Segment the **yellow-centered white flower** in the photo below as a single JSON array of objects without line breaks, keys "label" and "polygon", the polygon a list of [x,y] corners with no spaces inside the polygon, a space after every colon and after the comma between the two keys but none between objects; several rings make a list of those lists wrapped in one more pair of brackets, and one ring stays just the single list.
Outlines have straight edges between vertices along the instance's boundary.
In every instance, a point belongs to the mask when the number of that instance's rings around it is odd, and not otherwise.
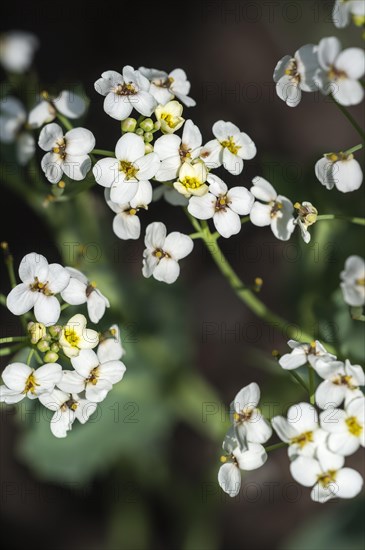
[{"label": "yellow-centered white flower", "polygon": [[71,358],[78,356],[81,350],[90,349],[96,347],[99,341],[99,334],[94,330],[86,328],[87,320],[83,314],[76,314],[71,318],[63,328],[59,339],[59,343],[63,350],[66,356]]},{"label": "yellow-centered white flower", "polygon": [[27,397],[34,400],[42,394],[52,392],[56,384],[61,380],[62,372],[62,367],[56,363],[48,363],[36,369],[34,369],[24,363],[16,362],[7,366],[4,370],[1,376],[5,385],[0,386],[0,402],[4,402],[8,404],[16,403]]}]

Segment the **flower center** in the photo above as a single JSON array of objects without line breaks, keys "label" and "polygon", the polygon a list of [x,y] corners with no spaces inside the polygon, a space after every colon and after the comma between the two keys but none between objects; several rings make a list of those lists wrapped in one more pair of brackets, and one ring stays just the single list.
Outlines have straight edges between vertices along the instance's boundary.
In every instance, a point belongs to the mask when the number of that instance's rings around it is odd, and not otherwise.
[{"label": "flower center", "polygon": [[62,138],[62,139],[57,142],[56,146],[52,148],[53,153],[57,154],[62,160],[64,160],[66,156],[66,140]]},{"label": "flower center", "polygon": [[163,250],[159,248],[154,250],[153,255],[159,260],[161,260],[163,258],[170,258],[170,255],[166,252]]},{"label": "flower center", "polygon": [[357,418],[353,416],[346,419],[346,424],[348,428],[348,430],[352,435],[359,438],[363,430],[363,426],[358,422]]},{"label": "flower center", "polygon": [[62,408],[63,411],[66,411],[67,408],[73,411],[75,411],[78,407],[78,402],[72,399],[70,399],[64,403],[61,408]]},{"label": "flower center", "polygon": [[189,159],[191,158],[191,154],[190,150],[186,145],[182,144],[181,145],[179,149],[179,153],[181,161],[182,162],[183,162],[187,159]]},{"label": "flower center", "polygon": [[119,170],[125,173],[127,181],[129,179],[135,178],[135,177],[139,170],[139,168],[135,166],[132,162],[124,161],[120,161],[119,164]]},{"label": "flower center", "polygon": [[308,443],[313,442],[313,432],[311,431],[307,431],[293,438],[291,438],[291,444],[295,444],[300,446],[301,449],[305,447]]},{"label": "flower center", "polygon": [[277,217],[279,213],[282,216],[281,211],[283,207],[282,203],[278,201],[272,201],[269,203],[271,207],[270,217],[273,218]]},{"label": "flower center", "polygon": [[128,96],[137,94],[137,90],[135,88],[132,84],[133,83],[124,83],[122,84],[118,84],[113,90],[114,93],[121,96]]},{"label": "flower center", "polygon": [[93,281],[92,281],[88,283],[86,290],[86,297],[88,298],[96,288],[97,286],[95,282]]},{"label": "flower center", "polygon": [[48,281],[44,283],[39,281],[37,277],[35,277],[33,283],[29,284],[29,287],[32,292],[38,292],[43,294],[47,296],[52,296],[53,294],[49,288],[48,287]]},{"label": "flower center", "polygon": [[165,122],[169,128],[174,128],[176,125],[177,117],[176,117],[169,113],[165,112],[163,113],[162,113],[160,118],[165,121]]},{"label": "flower center", "polygon": [[365,288],[365,277],[363,278],[356,279],[355,283],[357,284],[355,285],[364,286]]},{"label": "flower center", "polygon": [[226,207],[228,206],[229,202],[227,197],[226,195],[224,196],[220,196],[217,200],[215,205],[215,209],[217,212],[220,211],[226,211]]},{"label": "flower center", "polygon": [[335,470],[328,470],[328,471],[317,476],[318,483],[319,483],[324,487],[326,487],[331,483],[335,482],[336,478],[337,471]]},{"label": "flower center", "polygon": [[89,377],[88,378],[88,383],[89,383],[95,386],[97,384],[99,376],[99,367],[95,367],[91,372]]},{"label": "flower center", "polygon": [[301,204],[298,202],[294,204],[294,208],[298,210],[298,215],[301,220],[305,225],[307,227],[312,225],[316,222],[318,213],[317,209],[312,205],[310,206]]},{"label": "flower center", "polygon": [[295,59],[293,58],[292,58],[289,63],[287,68],[285,71],[285,75],[291,77],[291,81],[296,84],[298,84],[301,80],[301,76],[298,70],[297,64]]},{"label": "flower center", "polygon": [[227,148],[232,154],[237,155],[238,152],[241,147],[234,142],[233,136],[229,136],[228,139],[221,142],[222,147]]},{"label": "flower center", "polygon": [[235,422],[244,422],[250,420],[254,412],[254,409],[252,408],[245,408],[239,412],[235,412],[233,415],[233,418]]},{"label": "flower center", "polygon": [[158,79],[152,80],[153,84],[158,87],[162,88],[166,88],[166,89],[170,88],[170,87],[174,81],[175,80],[171,77],[167,77],[164,79]]},{"label": "flower center", "polygon": [[76,332],[73,328],[65,328],[64,331],[64,336],[66,340],[71,347],[78,347],[79,341],[80,343],[80,338]]},{"label": "flower center", "polygon": [[355,389],[359,386],[353,384],[353,380],[352,376],[348,375],[337,375],[331,380],[333,384],[340,386],[340,385],[345,386],[346,386],[350,389]]},{"label": "flower center", "polygon": [[22,393],[26,394],[26,393],[30,392],[30,393],[34,394],[37,386],[39,386],[39,384],[37,384],[35,380],[34,373],[32,372],[27,379],[25,383],[24,389]]},{"label": "flower center", "polygon": [[336,69],[333,65],[332,65],[329,70],[327,74],[328,74],[328,78],[331,80],[342,80],[348,78],[347,72]]},{"label": "flower center", "polygon": [[203,185],[203,182],[199,179],[196,177],[187,176],[180,180],[181,184],[187,188],[188,189],[197,189]]}]

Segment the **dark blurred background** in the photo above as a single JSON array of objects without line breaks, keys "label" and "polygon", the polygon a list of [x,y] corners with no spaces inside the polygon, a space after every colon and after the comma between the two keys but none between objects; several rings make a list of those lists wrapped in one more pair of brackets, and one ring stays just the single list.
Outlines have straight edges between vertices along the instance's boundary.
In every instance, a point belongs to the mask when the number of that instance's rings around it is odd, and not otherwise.
[{"label": "dark blurred background", "polygon": [[[281,371],[271,356],[272,349],[286,350],[286,335],[257,320],[236,298],[199,243],[183,263],[181,280],[171,287],[141,278],[142,242],[121,242],[112,235],[112,215],[105,207],[100,187],[79,205],[84,216],[76,218],[71,206],[62,203],[50,205],[44,215],[8,188],[2,190],[1,239],[9,242],[17,265],[25,253],[36,250],[52,261],[76,262],[70,255],[74,242],[89,246],[89,251],[76,261],[111,299],[113,308],[106,321],[120,320],[126,350],[127,377],[103,405],[101,418],[73,431],[65,441],[51,438],[48,423],[36,409],[1,409],[2,538],[11,550],[34,544],[39,548],[79,550],[207,549],[354,549],[363,548],[363,500],[334,502],[323,506],[310,502],[309,491],[292,483],[285,449],[275,452],[263,468],[246,475],[240,497],[231,501],[217,486],[221,438],[226,426],[225,408],[242,386],[255,380],[261,385],[264,411],[271,415],[284,413],[289,404],[306,397]],[[224,176],[227,182],[249,186],[254,175],[263,175],[294,201],[309,200],[323,213],[363,214],[362,190],[346,195],[324,189],[314,176],[314,163],[324,152],[344,150],[360,142],[355,132],[331,102],[319,94],[305,94],[299,107],[290,110],[276,95],[271,75],[278,60],[308,42],[316,43],[324,36],[338,35],[344,46],[361,45],[360,32],[354,26],[340,31],[331,22],[332,1],[187,1],[164,7],[156,2],[53,3],[40,1],[24,4],[12,1],[2,19],[2,31],[20,29],[35,32],[41,45],[34,61],[44,90],[74,88],[80,81],[91,102],[85,126],[95,133],[98,148],[113,149],[120,129],[102,110],[103,99],[94,90],[93,83],[105,69],[121,70],[125,64],[163,69],[184,68],[191,82],[191,94],[198,106],[184,112],[201,128],[205,141],[211,139],[211,125],[218,119],[231,120],[250,135],[257,145],[258,157],[247,163],[239,179]],[[297,234],[288,244],[276,241],[269,230],[245,226],[240,234],[221,246],[247,285],[259,275],[265,281],[260,297],[280,314],[335,345],[358,361],[364,353],[359,327],[350,319],[338,290],[339,274],[348,255],[364,253],[360,229],[340,222],[322,222],[313,228],[312,244],[306,247]],[[191,231],[181,211],[160,202],[152,205],[141,221],[164,220],[169,230]],[[2,311],[4,336],[21,330],[17,320]],[[359,453],[347,461],[363,472],[363,461]],[[10,290],[2,265],[1,292]],[[355,117],[363,121],[362,106],[350,110]],[[91,233],[79,229],[84,222]],[[95,255],[95,242],[103,257]]]}]

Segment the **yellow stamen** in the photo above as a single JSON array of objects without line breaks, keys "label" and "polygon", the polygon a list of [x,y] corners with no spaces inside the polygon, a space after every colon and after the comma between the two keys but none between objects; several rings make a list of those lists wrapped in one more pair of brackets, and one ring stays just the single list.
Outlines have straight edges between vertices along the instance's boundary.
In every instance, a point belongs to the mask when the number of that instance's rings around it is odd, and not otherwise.
[{"label": "yellow stamen", "polygon": [[222,463],[226,463],[228,459],[228,457],[223,455],[220,457],[220,462]]},{"label": "yellow stamen", "polygon": [[228,149],[232,154],[237,155],[238,152],[241,147],[234,142],[233,136],[229,136],[228,139],[221,142],[222,147],[224,147]]},{"label": "yellow stamen", "polygon": [[328,470],[328,471],[318,476],[317,477],[318,483],[320,483],[323,487],[327,487],[330,483],[334,483],[336,479],[337,470]]},{"label": "yellow stamen", "polygon": [[345,421],[349,431],[352,435],[359,438],[363,430],[363,426],[359,423],[356,417],[349,417]]},{"label": "yellow stamen", "polygon": [[308,443],[313,442],[313,433],[312,431],[308,431],[301,434],[291,439],[291,444],[295,444],[300,446],[301,449],[305,447]]}]

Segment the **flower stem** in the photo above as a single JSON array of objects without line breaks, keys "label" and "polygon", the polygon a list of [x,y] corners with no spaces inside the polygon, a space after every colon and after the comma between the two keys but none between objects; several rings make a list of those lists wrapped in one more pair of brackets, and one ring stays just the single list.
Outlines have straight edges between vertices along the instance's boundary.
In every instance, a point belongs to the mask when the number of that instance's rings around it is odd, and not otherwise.
[{"label": "flower stem", "polygon": [[0,294],[0,304],[4,306],[6,306],[6,296],[2,294]]},{"label": "flower stem", "polygon": [[91,154],[108,157],[115,157],[115,152],[109,151],[110,150],[97,149],[93,149],[91,152]]},{"label": "flower stem", "polygon": [[359,225],[365,225],[365,218],[346,216],[338,214],[325,214],[321,215],[318,215],[316,221],[334,220],[338,220],[347,221],[354,224]]},{"label": "flower stem", "polygon": [[345,151],[344,152],[345,155],[349,155],[352,154],[357,151],[362,149],[363,145],[362,144],[358,144],[358,145],[352,147]]},{"label": "flower stem", "polygon": [[60,114],[61,113],[57,113],[57,117],[58,119],[63,125],[67,130],[71,130],[73,129],[73,125],[71,123],[65,116]]},{"label": "flower stem", "polygon": [[24,342],[29,341],[29,338],[25,336],[10,336],[12,337],[8,337],[0,338],[0,345],[3,344],[20,342]]},{"label": "flower stem", "polygon": [[267,453],[281,448],[287,447],[289,445],[285,442],[281,442],[276,444],[275,444],[265,447],[265,450]]},{"label": "flower stem", "polygon": [[32,348],[29,352],[26,362],[26,363],[29,367],[32,358],[35,352],[34,348],[33,350]]},{"label": "flower stem", "polygon": [[20,343],[13,346],[11,346],[5,347],[0,349],[0,357],[6,356],[16,352],[17,351],[25,347],[26,346],[22,343]]},{"label": "flower stem", "polygon": [[315,375],[314,370],[309,364],[308,366],[309,386],[309,399],[311,404],[315,406]]},{"label": "flower stem", "polygon": [[4,255],[4,259],[5,263],[8,273],[10,283],[12,288],[13,288],[17,285],[16,280],[14,269],[13,261],[13,257],[9,250],[9,247],[7,242],[2,242],[1,245]]},{"label": "flower stem", "polygon": [[330,96],[331,100],[335,103],[337,107],[343,114],[351,124],[353,127],[358,133],[364,142],[365,142],[365,133],[363,129],[361,127],[356,121],[353,117],[344,106],[337,102],[331,94]]},{"label": "flower stem", "polygon": [[310,393],[309,387],[300,375],[294,371],[288,371],[291,376],[301,385],[306,392],[306,393]]}]

